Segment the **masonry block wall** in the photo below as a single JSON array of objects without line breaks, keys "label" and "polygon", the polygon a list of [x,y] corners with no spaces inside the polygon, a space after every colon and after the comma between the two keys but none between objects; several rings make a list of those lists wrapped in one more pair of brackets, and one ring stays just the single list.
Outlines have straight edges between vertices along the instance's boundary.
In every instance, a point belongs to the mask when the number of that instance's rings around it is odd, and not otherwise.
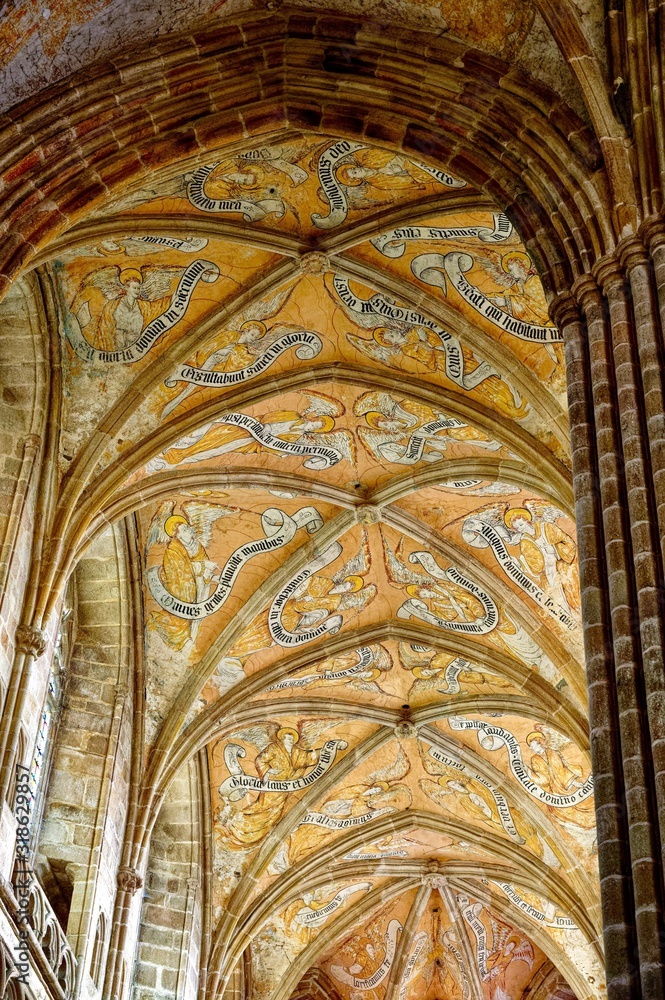
[{"label": "masonry block wall", "polygon": [[[132,722],[131,686],[128,682],[130,638],[122,532],[110,528],[94,542],[76,569],[76,638],[70,662],[66,701],[60,725],[36,863],[42,882],[54,895],[72,893],[66,912],[68,938],[78,958],[82,995],[95,996],[99,987],[90,977],[90,957],[100,911],[105,914],[107,928],[111,925],[117,873],[126,818],[130,765]],[[66,908],[67,900],[60,899],[60,905]]]},{"label": "masonry block wall", "polygon": [[197,995],[199,958],[201,934],[201,902],[200,883],[201,861],[200,798],[198,771],[195,760],[182,767],[169,790],[152,835],[143,904],[133,1000],[192,1000]]}]

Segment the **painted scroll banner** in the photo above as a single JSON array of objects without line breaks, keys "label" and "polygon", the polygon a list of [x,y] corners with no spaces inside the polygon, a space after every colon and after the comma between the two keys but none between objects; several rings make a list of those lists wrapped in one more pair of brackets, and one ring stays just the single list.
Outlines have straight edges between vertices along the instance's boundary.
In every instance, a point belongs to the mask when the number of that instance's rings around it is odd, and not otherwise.
[{"label": "painted scroll banner", "polygon": [[523,844],[525,840],[518,832],[515,826],[509,804],[501,792],[494,788],[486,778],[475,770],[471,769],[448,752],[443,751],[437,747],[430,745],[428,753],[433,759],[449,768],[453,768],[483,785],[491,794],[495,802],[501,823],[504,830],[516,843]]},{"label": "painted scroll banner", "polygon": [[329,682],[354,676],[367,670],[373,662],[374,654],[370,647],[362,647],[357,650],[358,660],[356,664],[343,670],[312,674],[297,678],[289,678],[272,685],[265,690],[269,691],[282,690],[289,688],[298,688],[307,686],[315,682]]},{"label": "painted scroll banner", "polygon": [[383,255],[390,258],[399,258],[404,254],[407,241],[428,240],[435,240],[439,241],[475,238],[484,243],[493,244],[503,242],[512,235],[513,229],[510,220],[503,213],[498,213],[493,216],[494,224],[493,228],[486,226],[476,226],[452,228],[408,226],[392,230],[370,241],[375,248]]},{"label": "painted scroll banner", "polygon": [[406,1000],[409,983],[417,963],[429,940],[429,936],[427,932],[421,931],[414,937],[413,947],[405,968],[399,993],[399,1000]]},{"label": "painted scroll banner", "polygon": [[542,326],[519,320],[498,307],[477,288],[467,281],[463,274],[473,267],[474,261],[471,255],[463,253],[449,253],[445,255],[437,254],[427,254],[413,259],[412,271],[419,279],[434,286],[445,287],[445,280],[441,272],[445,273],[459,294],[478,312],[505,332],[513,335],[523,340],[543,344],[562,342],[564,337],[556,327]]},{"label": "painted scroll banner", "polygon": [[579,805],[593,793],[593,778],[591,774],[582,785],[568,795],[554,794],[547,791],[530,778],[528,769],[523,760],[519,742],[513,734],[499,726],[487,724],[483,721],[452,716],[449,720],[450,728],[455,731],[477,731],[479,743],[484,749],[494,751],[504,745],[508,752],[510,768],[516,778],[529,794],[544,804],[557,808],[568,808]]},{"label": "painted scroll banner", "polygon": [[529,903],[518,893],[514,886],[509,883],[497,881],[494,883],[499,886],[513,902],[525,913],[544,926],[567,930],[577,930],[578,926],[573,920],[567,917],[556,915],[556,905],[547,902],[548,912],[540,910]]},{"label": "painted scroll banner", "polygon": [[183,239],[174,237],[157,235],[151,235],[135,236],[131,237],[132,241],[146,244],[150,246],[159,246],[185,253],[192,253],[199,252],[207,246],[209,242],[207,238],[203,238],[191,237]]},{"label": "painted scroll banner", "polygon": [[305,817],[299,825],[312,825],[330,830],[344,830],[362,826],[381,816],[385,815],[393,811],[390,807],[384,807],[377,810],[371,810],[359,816],[355,816],[340,818],[327,815],[323,813],[313,812],[308,812]]},{"label": "painted scroll banner", "polygon": [[321,924],[344,903],[347,898],[359,892],[368,892],[372,887],[372,882],[360,882],[344,887],[324,906],[319,909],[314,909],[310,907],[303,907],[296,913],[295,918],[297,922],[306,926],[315,927]]},{"label": "painted scroll banner", "polygon": [[240,572],[248,560],[255,556],[278,549],[289,543],[300,528],[304,528],[310,533],[317,531],[323,524],[319,511],[312,507],[304,507],[291,516],[277,508],[269,508],[260,516],[265,537],[245,543],[233,552],[220,574],[214,592],[204,601],[189,604],[173,596],[166,588],[160,578],[160,566],[151,566],[147,572],[148,584],[153,597],[164,610],[177,617],[188,620],[200,620],[219,610],[227,599]]},{"label": "painted scroll banner", "polygon": [[219,423],[237,427],[248,432],[254,439],[268,449],[286,455],[306,458],[303,464],[305,468],[318,471],[330,468],[339,462],[343,457],[341,453],[334,448],[315,445],[302,444],[297,442],[285,441],[271,434],[262,422],[249,415],[241,413],[231,413],[220,418]]},{"label": "painted scroll banner", "polygon": [[498,622],[498,610],[492,598],[453,566],[444,571],[439,567],[431,553],[424,551],[412,553],[409,557],[410,562],[419,562],[431,576],[437,579],[455,584],[463,588],[476,597],[484,609],[485,613],[484,617],[473,622],[463,621],[446,621],[430,611],[425,602],[417,598],[410,598],[398,610],[397,617],[403,619],[414,617],[440,628],[470,634],[485,634],[493,630]]},{"label": "painted scroll banner", "polygon": [[372,990],[382,983],[389,973],[394,959],[398,937],[403,927],[398,920],[392,919],[389,923],[385,933],[385,957],[377,969],[371,976],[364,978],[357,978],[342,966],[332,965],[330,971],[334,978],[350,986],[356,990],[367,992]]},{"label": "painted scroll banner", "polygon": [[270,214],[275,214],[278,218],[284,215],[285,207],[280,199],[263,199],[255,202],[239,199],[212,199],[205,193],[205,183],[218,164],[199,167],[191,176],[187,185],[187,195],[191,204],[199,210],[209,213],[241,213],[245,221],[252,222],[260,221]]},{"label": "painted scroll banner", "polygon": [[337,542],[333,542],[317,557],[308,563],[280,592],[273,601],[268,614],[268,624],[271,636],[278,645],[288,648],[295,647],[315,640],[326,634],[336,635],[343,623],[343,617],[339,615],[329,616],[324,620],[301,632],[290,631],[283,625],[282,616],[286,605],[289,599],[295,596],[301,586],[309,579],[340,556],[342,552],[342,546]]},{"label": "painted scroll banner", "polygon": [[478,969],[482,979],[486,980],[488,976],[487,961],[489,953],[487,941],[487,931],[480,918],[480,914],[483,908],[481,903],[470,904],[468,898],[458,894],[457,901],[465,921],[473,932],[476,942],[476,952]]},{"label": "painted scroll banner", "polygon": [[346,740],[327,740],[319,752],[318,762],[308,774],[299,778],[283,780],[262,779],[256,776],[244,773],[237,759],[245,756],[245,749],[238,744],[229,744],[225,747],[224,754],[225,763],[231,774],[219,787],[220,797],[234,801],[245,796],[250,791],[265,793],[289,793],[306,789],[326,774],[334,762],[338,751],[346,749],[348,745]]},{"label": "painted scroll banner", "polygon": [[538,604],[550,613],[568,630],[577,629],[577,624],[566,610],[559,605],[550,597],[526,574],[520,562],[510,554],[502,537],[493,525],[479,517],[470,516],[464,523],[463,534],[464,541],[477,547],[483,543],[489,546],[498,562],[511,581],[528,595]]},{"label": "painted scroll banner", "polygon": [[147,355],[158,339],[174,327],[185,315],[195,288],[201,280],[210,283],[216,281],[220,273],[217,264],[203,259],[197,259],[186,268],[181,276],[168,308],[148,324],[131,346],[115,351],[100,350],[91,346],[86,339],[76,316],[68,310],[65,314],[64,331],[67,339],[78,356],[89,362],[112,364],[129,364],[140,360]]},{"label": "painted scroll banner", "polygon": [[335,174],[335,164],[346,156],[366,147],[365,144],[343,140],[336,143],[324,151],[319,158],[318,167],[318,179],[325,197],[330,207],[330,213],[326,216],[316,213],[312,215],[312,221],[317,228],[324,229],[331,229],[340,225],[346,220],[348,213],[348,201],[346,195]]},{"label": "painted scroll banner", "polygon": [[[465,427],[465,423],[457,418],[447,417],[443,417],[425,424],[415,433],[411,435],[406,445],[402,445],[391,441],[381,443],[378,447],[378,451],[386,460],[396,464],[411,465],[419,463],[423,457],[423,452],[428,441],[441,430]],[[443,458],[443,454],[437,454],[428,460],[437,461]]]},{"label": "painted scroll banner", "polygon": [[256,361],[244,368],[233,371],[216,371],[212,368],[198,367],[186,364],[179,365],[175,372],[166,379],[164,384],[171,389],[179,382],[186,382],[206,387],[224,387],[236,385],[246,382],[265,371],[286,351],[295,346],[298,360],[311,360],[319,354],[322,349],[322,341],[315,333],[305,330],[288,333],[274,341]]},{"label": "painted scroll banner", "polygon": [[474,389],[487,378],[500,375],[488,362],[482,361],[472,372],[464,374],[464,358],[459,341],[448,332],[416,311],[396,306],[379,293],[375,293],[366,300],[360,299],[351,291],[348,280],[343,276],[336,274],[333,280],[335,290],[340,299],[352,313],[356,313],[360,316],[377,316],[377,326],[381,325],[381,320],[387,318],[415,327],[421,327],[431,330],[439,339],[445,354],[446,376],[455,384],[467,391]]}]

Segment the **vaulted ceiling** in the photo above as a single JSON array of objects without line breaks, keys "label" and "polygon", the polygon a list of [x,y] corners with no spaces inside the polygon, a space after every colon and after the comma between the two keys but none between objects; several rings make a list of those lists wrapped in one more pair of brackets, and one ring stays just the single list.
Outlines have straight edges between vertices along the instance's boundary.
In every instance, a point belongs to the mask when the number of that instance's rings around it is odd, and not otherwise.
[{"label": "vaulted ceiling", "polygon": [[146,705],[144,802],[159,802],[179,766],[205,747],[213,834],[213,935],[210,996],[246,976],[257,1000],[284,1000],[320,989],[340,1000],[544,996],[589,998],[603,995],[595,841],[562,344],[551,322],[535,264],[506,216],[467,181],[367,142],[294,132],[274,144],[249,143],[160,172],[73,228],[34,260],[63,365],[58,495],[52,556],[41,592],[45,613],[81,551],[109,522],[125,518],[137,546],[137,634],[143,635]]}]

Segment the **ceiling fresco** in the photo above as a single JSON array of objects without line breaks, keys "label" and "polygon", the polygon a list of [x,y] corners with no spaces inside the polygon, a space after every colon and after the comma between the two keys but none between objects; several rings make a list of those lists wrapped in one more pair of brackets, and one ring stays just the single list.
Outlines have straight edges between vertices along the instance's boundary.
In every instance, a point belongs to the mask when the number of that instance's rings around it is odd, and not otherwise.
[{"label": "ceiling fresco", "polygon": [[[60,516],[53,534],[64,551],[80,552],[108,523],[124,519],[136,552],[146,696],[145,759],[147,776],[172,773],[196,752],[205,757],[213,887],[210,966],[219,997],[242,966],[254,1000],[289,1000],[314,977],[334,1000],[517,1000],[524,996],[585,1000],[603,996],[594,818],[562,348],[533,262],[508,218],[463,180],[369,144],[303,134],[275,146],[255,146],[155,177],[59,239],[37,265],[54,292],[63,375]],[[528,30],[529,10],[522,7],[513,30]]]}]

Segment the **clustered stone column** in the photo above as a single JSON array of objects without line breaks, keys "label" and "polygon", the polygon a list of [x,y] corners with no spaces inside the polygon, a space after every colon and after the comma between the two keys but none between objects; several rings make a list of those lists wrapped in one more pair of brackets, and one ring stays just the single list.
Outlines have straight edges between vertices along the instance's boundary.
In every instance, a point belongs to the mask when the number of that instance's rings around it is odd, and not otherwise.
[{"label": "clustered stone column", "polygon": [[665,417],[663,317],[665,308],[665,240],[655,256],[651,234],[645,231],[643,242],[632,238],[575,282],[570,293],[557,296],[550,310],[565,339],[573,466],[589,707],[609,1000],[665,997],[665,924],[663,918],[663,836],[665,832],[665,585],[663,575],[663,543],[665,539]]}]

